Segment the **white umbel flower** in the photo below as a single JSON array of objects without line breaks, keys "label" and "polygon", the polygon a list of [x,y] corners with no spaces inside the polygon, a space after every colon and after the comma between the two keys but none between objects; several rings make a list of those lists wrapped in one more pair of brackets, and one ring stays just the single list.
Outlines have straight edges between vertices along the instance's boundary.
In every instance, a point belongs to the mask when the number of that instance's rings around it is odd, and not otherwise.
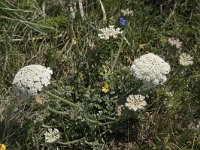
[{"label": "white umbel flower", "polygon": [[145,100],[145,97],[141,95],[129,95],[127,98],[127,103],[126,101],[125,105],[129,110],[137,111],[138,110],[144,109],[144,108],[147,104]]},{"label": "white umbel flower", "polygon": [[188,66],[193,64],[193,56],[192,58],[189,54],[183,53],[179,56],[179,63],[183,66]]},{"label": "white umbel flower", "polygon": [[133,16],[133,11],[127,8],[128,9],[123,10],[122,8],[121,10],[122,14],[125,16]]},{"label": "white umbel flower", "polygon": [[170,37],[168,38],[168,42],[169,42],[171,46],[175,46],[177,49],[181,49],[182,47],[182,42],[178,39],[173,38],[175,37]]},{"label": "white umbel flower", "polygon": [[170,70],[170,65],[161,58],[158,56],[152,53],[147,54],[143,55],[139,58],[134,60],[133,65],[132,63],[131,69],[133,73],[134,77],[135,77],[140,80],[142,80],[144,84],[149,85],[157,85],[162,84],[167,81],[166,75],[169,74]]},{"label": "white umbel flower", "polygon": [[43,87],[44,87],[51,83],[50,82],[51,74],[53,74],[53,71],[49,68],[44,67],[46,66],[36,65],[28,65],[19,70],[15,76],[13,82],[13,91],[17,94],[23,98],[27,99],[29,98],[37,95],[39,91],[41,91]]},{"label": "white umbel flower", "polygon": [[117,116],[122,116],[122,111],[124,107],[124,105],[121,105],[117,107]]},{"label": "white umbel flower", "polygon": [[45,138],[45,142],[48,143],[52,143],[58,140],[59,138],[60,140],[60,134],[59,130],[55,128],[56,129],[50,129],[52,128],[48,129],[49,130],[44,133]]},{"label": "white umbel flower", "polygon": [[117,38],[118,34],[122,34],[122,31],[120,31],[120,28],[116,28],[116,30],[113,25],[109,25],[109,27],[103,28],[98,30],[102,32],[101,33],[97,35],[101,38],[99,39],[105,39],[106,40],[110,38],[110,37]]}]

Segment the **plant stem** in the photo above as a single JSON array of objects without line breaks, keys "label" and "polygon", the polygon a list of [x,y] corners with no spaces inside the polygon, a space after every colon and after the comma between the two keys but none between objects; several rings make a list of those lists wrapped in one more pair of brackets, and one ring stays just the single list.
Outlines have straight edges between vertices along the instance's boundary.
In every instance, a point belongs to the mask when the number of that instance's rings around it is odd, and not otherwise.
[{"label": "plant stem", "polygon": [[59,141],[56,143],[63,145],[68,145],[72,144],[77,143],[83,140],[85,138],[82,138],[80,139],[67,142],[63,142]]},{"label": "plant stem", "polygon": [[65,111],[58,111],[52,108],[48,107],[47,108],[48,110],[54,113],[62,115],[68,115],[69,113]]},{"label": "plant stem", "polygon": [[78,107],[78,105],[70,101],[60,97],[48,91],[45,91],[45,93],[52,97],[53,97],[61,101],[66,104],[74,107]]},{"label": "plant stem", "polygon": [[118,120],[111,121],[103,123],[97,120],[91,119],[89,118],[84,114],[85,119],[90,122],[94,124],[101,125],[99,126],[105,125],[112,124],[118,121]]},{"label": "plant stem", "polygon": [[125,96],[126,97],[132,94],[134,94],[132,93],[136,91],[144,84],[142,83],[138,83],[138,85],[132,89],[127,92]]},{"label": "plant stem", "polygon": [[[120,42],[118,51],[114,60],[114,62],[111,67],[111,72],[113,72],[115,66],[119,57],[121,50],[122,52],[122,47],[124,39],[125,38],[121,38],[121,42]],[[124,32],[125,32],[125,31],[124,30]],[[124,34],[124,33],[123,32],[123,34]],[[122,34],[122,36],[123,36],[123,35]]]}]

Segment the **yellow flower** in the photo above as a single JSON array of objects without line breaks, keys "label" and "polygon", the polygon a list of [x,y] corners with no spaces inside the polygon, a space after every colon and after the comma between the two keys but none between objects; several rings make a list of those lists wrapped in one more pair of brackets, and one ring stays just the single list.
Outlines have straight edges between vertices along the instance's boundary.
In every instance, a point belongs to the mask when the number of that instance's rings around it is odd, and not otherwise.
[{"label": "yellow flower", "polygon": [[109,67],[105,65],[102,65],[103,71],[104,72],[100,72],[100,75],[104,76],[106,78],[111,75],[111,72]]},{"label": "yellow flower", "polygon": [[110,91],[110,87],[108,83],[106,82],[105,82],[102,88],[102,92],[107,93]]},{"label": "yellow flower", "polygon": [[0,144],[0,150],[6,150],[6,145],[4,144]]},{"label": "yellow flower", "polygon": [[75,37],[73,37],[72,40],[72,45],[76,45],[77,43],[77,41]]},{"label": "yellow flower", "polygon": [[102,65],[103,68],[105,73],[106,75],[106,73],[110,75],[111,73],[110,72],[110,68],[108,66]]}]

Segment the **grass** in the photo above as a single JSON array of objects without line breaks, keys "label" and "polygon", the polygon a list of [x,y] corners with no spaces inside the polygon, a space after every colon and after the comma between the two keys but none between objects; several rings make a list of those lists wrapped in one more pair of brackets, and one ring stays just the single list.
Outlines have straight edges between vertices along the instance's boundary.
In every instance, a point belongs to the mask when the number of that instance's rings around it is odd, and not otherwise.
[{"label": "grass", "polygon": [[[96,0],[88,0],[83,2],[85,18],[81,17],[77,2],[77,11],[74,20],[70,16],[70,4],[62,0],[58,1],[50,0],[43,1],[39,0],[32,1],[26,0],[9,1],[2,0],[0,4],[0,100],[0,142],[6,145],[8,149],[73,149],[134,149],[139,150],[143,149],[196,150],[200,149],[200,135],[199,131],[200,115],[200,86],[199,81],[200,71],[200,5],[197,0],[164,1],[142,0],[118,0],[114,2],[109,0],[102,0],[102,5]],[[144,111],[136,113],[130,113],[131,117],[118,120],[116,114],[116,108],[119,104],[123,104],[124,96],[139,84],[133,77],[129,69],[134,59],[149,52],[158,55],[170,64],[171,71],[165,84],[142,94],[148,96],[146,100],[148,104]],[[12,81],[17,71],[28,64],[39,64],[49,67],[53,70],[52,84],[49,86],[50,96],[44,94],[39,100],[48,101],[47,105],[38,104],[34,100],[26,101],[17,98],[12,91]],[[122,36],[116,39],[102,40],[98,37],[99,29],[110,25],[114,25],[123,29],[125,40]],[[44,134],[47,128],[58,128],[62,138],[57,142],[50,144],[45,143]],[[179,64],[179,56],[183,51],[194,57],[194,64],[185,68]],[[119,26],[118,19],[122,16],[121,9],[127,9],[133,10],[133,16],[125,16],[126,24],[123,28]],[[178,49],[170,45],[167,39],[172,36],[183,42],[182,49]],[[102,93],[102,86],[106,81],[112,89],[107,93]],[[70,102],[76,103],[76,107],[69,107]],[[105,75],[106,71],[112,75]],[[103,5],[106,15],[102,10]],[[67,99],[68,103],[62,103]],[[72,39],[77,40],[74,44]]]}]

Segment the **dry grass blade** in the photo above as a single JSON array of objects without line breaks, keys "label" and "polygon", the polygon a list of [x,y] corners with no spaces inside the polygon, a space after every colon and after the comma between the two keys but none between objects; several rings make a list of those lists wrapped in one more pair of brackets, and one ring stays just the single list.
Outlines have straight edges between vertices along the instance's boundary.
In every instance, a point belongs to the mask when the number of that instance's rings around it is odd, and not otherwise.
[{"label": "dry grass blade", "polygon": [[82,19],[85,20],[85,17],[83,8],[83,4],[82,0],[78,0],[79,4],[79,8]]},{"label": "dry grass blade", "polygon": [[99,1],[103,15],[103,20],[106,24],[107,20],[105,9],[103,4],[101,0],[99,0]]}]

